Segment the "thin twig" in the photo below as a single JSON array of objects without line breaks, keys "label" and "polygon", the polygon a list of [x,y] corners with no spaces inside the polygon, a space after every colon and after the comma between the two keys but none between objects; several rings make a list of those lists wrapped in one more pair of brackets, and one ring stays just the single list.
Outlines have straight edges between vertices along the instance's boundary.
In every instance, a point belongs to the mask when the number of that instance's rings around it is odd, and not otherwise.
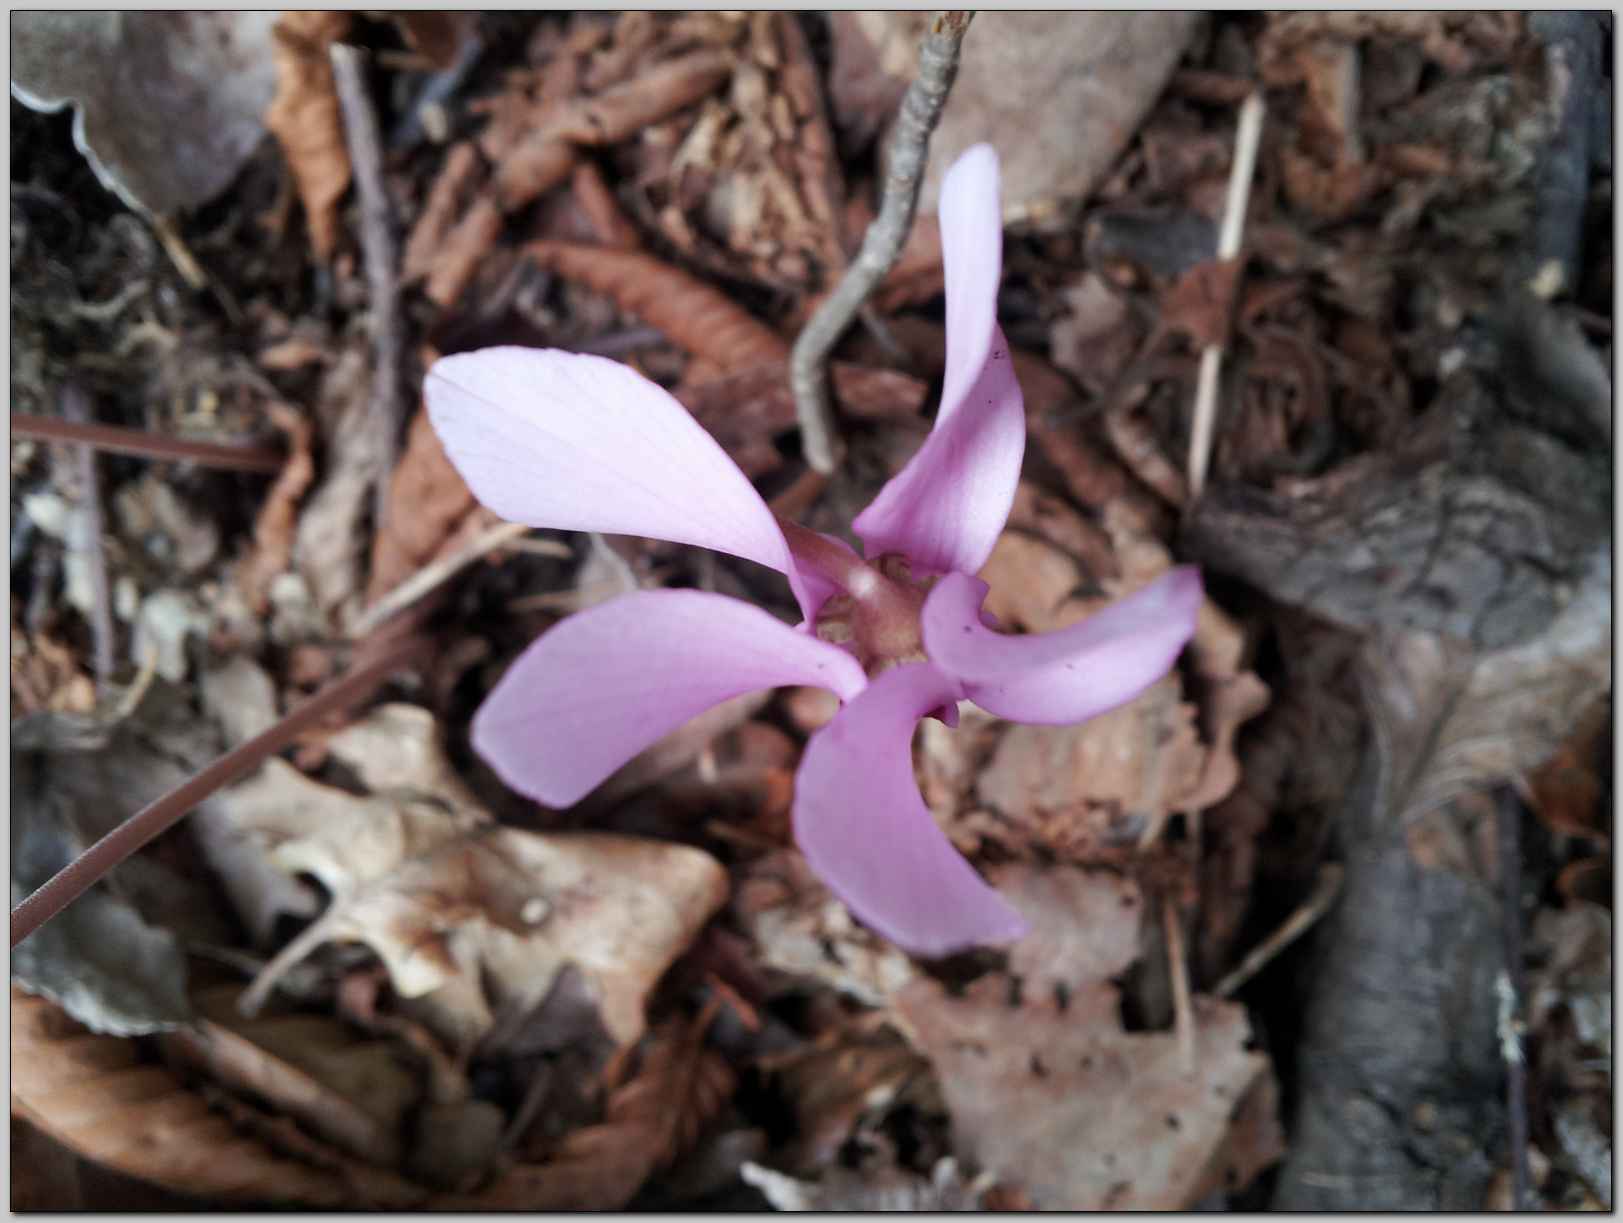
[{"label": "thin twig", "polygon": [[[87,537],[82,543],[89,568],[92,606],[90,616],[93,647],[93,665],[100,694],[105,697],[115,669],[115,643],[113,615],[103,538],[104,520],[95,452],[90,445],[79,443],[72,446],[85,513],[83,527]],[[62,387],[61,407],[64,418],[82,424],[90,423],[91,411],[88,395],[77,385],[69,383]]]},{"label": "thin twig", "polygon": [[1533,1198],[1527,1147],[1529,1126],[1525,1059],[1521,1042],[1522,1025],[1518,1013],[1523,992],[1522,982],[1520,801],[1511,789],[1502,787],[1496,798],[1501,886],[1502,926],[1505,966],[1497,982],[1500,1007],[1498,1029],[1506,1076],[1507,1133],[1512,1176],[1512,1209],[1531,1212],[1539,1208]]},{"label": "thin twig", "polygon": [[257,446],[210,443],[173,438],[141,430],[102,424],[90,424],[37,415],[10,413],[9,426],[12,439],[83,443],[97,450],[165,460],[193,462],[211,468],[273,473],[281,469],[285,457],[274,450]]},{"label": "thin twig", "polygon": [[860,252],[834,291],[820,305],[796,341],[791,358],[790,375],[807,463],[822,475],[832,474],[839,459],[840,443],[828,387],[827,357],[873,290],[894,265],[911,228],[926,164],[929,140],[947,100],[956,73],[961,43],[974,14],[968,11],[936,12],[921,46],[918,71],[903,100],[891,137],[880,213],[867,229]]},{"label": "thin twig", "polygon": [[332,712],[365,697],[426,643],[420,638],[406,636],[309,697],[270,728],[228,752],[129,818],[88,848],[11,911],[11,947],[15,947],[135,852],[169,829],[215,791],[241,777]]},{"label": "thin twig", "polygon": [[[1239,253],[1265,112],[1263,97],[1260,90],[1248,96],[1240,111],[1235,148],[1216,256],[1219,261],[1233,260]],[[1202,353],[1195,400],[1188,466],[1188,486],[1191,505],[1200,496],[1208,469],[1213,438],[1219,381],[1225,348],[1221,343],[1207,347]]]},{"label": "thin twig", "polygon": [[1326,863],[1321,868],[1309,895],[1290,915],[1282,925],[1248,953],[1241,963],[1218,983],[1213,992],[1217,997],[1229,997],[1259,972],[1285,948],[1309,929],[1330,907],[1339,893],[1344,875],[1342,865],[1335,863]]},{"label": "thin twig", "polygon": [[1168,894],[1163,897],[1162,913],[1174,1011],[1175,1031],[1182,1069],[1185,1075],[1192,1075],[1196,1068],[1196,1042],[1195,1021],[1182,927],[1176,904],[1172,896]]},{"label": "thin twig", "polygon": [[388,474],[394,467],[402,426],[401,365],[404,346],[397,283],[398,254],[390,204],[384,180],[382,135],[367,91],[365,52],[340,42],[331,46],[330,55],[360,207],[360,237],[368,290],[374,362],[370,404],[371,425],[382,442],[375,451],[383,457],[375,493],[376,520],[381,524],[384,518]]},{"label": "thin twig", "polygon": [[363,637],[394,615],[417,602],[466,566],[524,534],[531,528],[524,523],[499,523],[461,548],[428,564],[385,594],[356,619],[348,633],[353,639]]}]

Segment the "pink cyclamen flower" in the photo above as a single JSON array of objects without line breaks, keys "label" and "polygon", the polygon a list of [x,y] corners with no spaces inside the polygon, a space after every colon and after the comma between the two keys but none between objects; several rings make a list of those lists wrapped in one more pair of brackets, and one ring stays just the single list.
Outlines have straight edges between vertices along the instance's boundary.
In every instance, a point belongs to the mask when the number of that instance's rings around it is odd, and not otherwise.
[{"label": "pink cyclamen flower", "polygon": [[1008,519],[1026,442],[1023,401],[995,315],[1002,237],[997,155],[985,145],[966,151],[945,176],[940,203],[948,342],[942,402],[925,444],[853,524],[868,560],[837,539],[779,521],[724,451],[670,394],[622,364],[594,356],[500,346],[438,360],[426,380],[427,409],[448,454],[479,500],[501,516],[538,527],[632,534],[716,549],[785,573],[805,618],[798,630],[738,599],[692,590],[639,591],[568,617],[518,657],[474,717],[475,748],[512,788],[553,806],[573,805],[636,754],[708,707],[745,692],[786,685],[818,685],[836,692],[844,706],[808,743],[798,774],[792,821],[797,843],[816,872],[859,918],[901,946],[927,956],[1020,938],[1026,923],[953,847],[921,800],[909,751],[916,722],[933,712],[955,725],[958,700],[968,699],[997,716],[1034,723],[1074,724],[1119,706],[1163,676],[1191,636],[1203,589],[1196,569],[1178,568],[1074,627],[1034,637],[1000,634],[980,609],[988,588],[976,578]]}]

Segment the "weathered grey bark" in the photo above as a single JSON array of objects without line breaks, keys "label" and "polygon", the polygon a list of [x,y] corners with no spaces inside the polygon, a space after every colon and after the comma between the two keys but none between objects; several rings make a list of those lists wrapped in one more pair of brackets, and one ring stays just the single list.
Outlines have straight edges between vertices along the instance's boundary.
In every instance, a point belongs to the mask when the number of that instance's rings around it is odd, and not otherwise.
[{"label": "weathered grey bark", "polygon": [[1299,605],[1352,629],[1412,629],[1442,633],[1491,650],[1534,638],[1559,614],[1580,581],[1596,540],[1607,537],[1610,515],[1610,386],[1595,354],[1541,308],[1520,300],[1489,328],[1495,368],[1457,371],[1409,434],[1388,451],[1358,457],[1286,494],[1248,486],[1213,486],[1193,508],[1180,537],[1184,555],[1210,568],[1242,577],[1284,602]]}]

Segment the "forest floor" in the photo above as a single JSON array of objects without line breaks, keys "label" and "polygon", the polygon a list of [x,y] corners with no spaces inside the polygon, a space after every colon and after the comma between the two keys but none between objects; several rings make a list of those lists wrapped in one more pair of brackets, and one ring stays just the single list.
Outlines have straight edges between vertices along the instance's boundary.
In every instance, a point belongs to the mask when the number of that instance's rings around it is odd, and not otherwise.
[{"label": "forest floor", "polygon": [[[851,259],[879,205],[881,159],[926,14],[66,14],[14,26],[11,118],[11,849],[13,905],[134,812],[233,751],[237,773],[193,796],[184,818],[12,951],[13,1208],[924,1209],[1611,1209],[1611,602],[1613,283],[1610,18],[1560,13],[983,14],[971,25],[907,246],[833,356],[843,461],[825,478],[804,460],[787,370],[790,344]],[[732,699],[637,757],[575,808],[553,811],[509,791],[469,745],[469,719],[517,654],[563,617],[638,588],[695,587],[743,596],[794,622],[789,590],[747,562],[652,540],[511,527],[473,500],[424,415],[422,378],[437,357],[502,343],[613,356],[673,391],[783,517],[839,534],[928,433],[943,369],[942,253],[934,203],[942,169],[978,140],[1000,153],[1006,226],[999,313],[1026,399],[1027,459],[1011,519],[984,571],[1006,630],[1058,630],[1183,562],[1202,566],[1208,596],[1193,643],[1168,676],[1130,704],[1078,727],[1016,726],[968,708],[956,730],[927,719],[913,745],[920,790],[941,828],[1032,925],[1017,945],[924,962],[865,929],[810,872],[790,836],[796,767],[836,703],[809,687]],[[1224,350],[1206,475],[1189,474],[1202,352]],[[1244,105],[1264,103],[1254,172],[1230,184]],[[62,440],[58,421],[122,428]],[[1241,202],[1238,257],[1218,257]]]}]

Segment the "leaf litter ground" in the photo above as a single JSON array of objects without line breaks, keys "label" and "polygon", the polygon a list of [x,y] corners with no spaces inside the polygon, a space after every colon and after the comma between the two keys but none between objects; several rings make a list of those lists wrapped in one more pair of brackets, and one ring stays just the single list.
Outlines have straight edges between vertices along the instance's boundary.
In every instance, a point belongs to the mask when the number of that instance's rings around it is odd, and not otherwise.
[{"label": "leaf litter ground", "polygon": [[[69,447],[12,434],[13,898],[218,751],[251,738],[384,640],[422,636],[414,666],[206,803],[13,956],[13,1134],[15,1206],[107,1206],[136,1192],[207,1205],[1003,1209],[1358,1204],[1367,1184],[1400,1185],[1394,1208],[1509,1204],[1523,1170],[1544,1206],[1610,1205],[1610,715],[1603,577],[1610,470],[1586,459],[1609,434],[1610,173],[1577,92],[1605,93],[1600,31],[1500,14],[1225,16],[1136,25],[1130,16],[981,14],[937,143],[992,139],[1015,172],[1000,316],[1016,351],[1032,444],[1014,515],[992,558],[999,622],[1023,632],[1060,628],[1186,559],[1205,564],[1211,597],[1181,666],[1132,705],[1079,728],[1015,728],[969,713],[956,733],[929,723],[914,746],[923,795],[945,830],[1027,916],[1035,933],[1012,951],[920,964],[858,926],[789,845],[788,809],[801,746],[834,712],[810,690],[732,701],[641,756],[577,809],[550,812],[513,797],[467,748],[466,721],[516,652],[564,614],[635,588],[689,584],[767,603],[784,598],[749,567],[652,541],[503,531],[454,475],[416,403],[433,356],[501,342],[610,354],[674,390],[782,513],[823,530],[849,520],[919,444],[941,365],[940,251],[930,207],[832,371],[850,454],[831,481],[804,466],[784,367],[790,342],[875,213],[876,144],[906,83],[918,32],[906,15],[640,14],[284,18],[231,44],[259,48],[265,130],[224,194],[157,225],[119,204],[74,148],[71,119],[12,106],[12,411],[50,416],[75,387],[102,423],[286,454],[274,478],[163,457],[98,456],[91,486]],[[1360,973],[1389,971],[1375,925],[1346,917],[1389,902],[1400,879],[1418,914],[1456,931],[1414,968],[1417,1015],[1446,1002],[1478,1019],[1363,1068],[1345,1043],[1393,1016],[1355,993]],[[1260,81],[1269,107],[1240,272],[1213,261],[1239,104]],[[1363,1129],[1364,1163],[1338,1157],[1326,1100],[1358,1117],[1369,1101],[1313,1064],[1411,1082],[1409,1130]],[[328,50],[340,38],[369,49],[382,164],[354,164]],[[1183,472],[1200,347],[1229,349],[1209,490],[1193,500]],[[353,181],[380,175],[401,250],[396,310],[380,311]],[[1506,1110],[1496,977],[1510,983],[1527,1053],[1521,1129]],[[1157,50],[1103,58],[1035,111],[1012,92],[1064,78],[1077,44]],[[149,29],[122,35],[162,73],[196,77]],[[371,408],[379,379],[395,379],[412,411],[396,433]],[[1423,992],[1445,960],[1463,985]],[[1526,928],[1507,952],[1504,903]]]}]

